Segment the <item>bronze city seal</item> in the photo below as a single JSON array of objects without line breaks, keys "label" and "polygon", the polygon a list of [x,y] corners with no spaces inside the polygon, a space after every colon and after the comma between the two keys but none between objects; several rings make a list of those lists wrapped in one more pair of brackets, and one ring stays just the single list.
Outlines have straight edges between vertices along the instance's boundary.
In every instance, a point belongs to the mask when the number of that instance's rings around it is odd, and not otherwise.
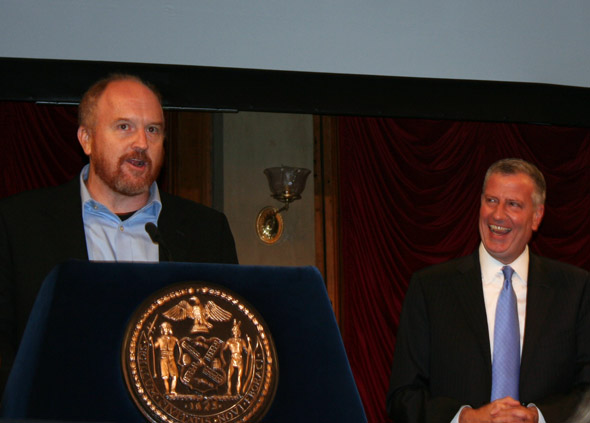
[{"label": "bronze city seal", "polygon": [[186,282],[167,287],[144,301],[135,312],[128,325],[122,349],[122,366],[126,385],[135,403],[148,420],[155,423],[174,423],[179,422],[204,423],[257,422],[264,416],[274,398],[278,377],[278,364],[272,337],[262,317],[244,300],[224,287],[204,282]]}]

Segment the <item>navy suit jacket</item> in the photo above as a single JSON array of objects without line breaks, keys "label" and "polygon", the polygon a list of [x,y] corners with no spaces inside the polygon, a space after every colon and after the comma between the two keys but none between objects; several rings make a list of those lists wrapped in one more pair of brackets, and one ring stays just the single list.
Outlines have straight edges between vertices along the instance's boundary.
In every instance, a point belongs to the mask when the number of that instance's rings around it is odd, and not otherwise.
[{"label": "navy suit jacket", "polygon": [[[477,408],[489,402],[491,393],[491,355],[478,252],[471,255],[419,271],[412,277],[401,315],[387,402],[388,411],[395,423],[441,422],[449,423],[463,404]],[[583,391],[590,382],[590,292],[588,271],[569,265],[540,257],[530,253],[526,316],[520,375],[520,402],[537,404],[548,423],[562,423],[574,412]]]},{"label": "navy suit jacket", "polygon": [[[0,201],[0,394],[38,291],[45,277],[54,266],[69,259],[88,260],[79,189],[79,177],[61,186],[26,192]],[[225,215],[207,207],[160,191],[162,207],[158,222],[159,231],[168,251],[160,245],[160,259],[184,262],[238,263],[234,240]]]}]

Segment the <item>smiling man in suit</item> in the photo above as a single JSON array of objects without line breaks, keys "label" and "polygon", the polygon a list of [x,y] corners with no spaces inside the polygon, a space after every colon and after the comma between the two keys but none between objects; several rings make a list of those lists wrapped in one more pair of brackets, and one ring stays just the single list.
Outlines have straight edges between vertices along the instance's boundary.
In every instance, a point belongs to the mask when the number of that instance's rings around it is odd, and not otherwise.
[{"label": "smiling man in suit", "polygon": [[493,164],[486,173],[481,198],[479,224],[481,243],[479,249],[471,255],[419,271],[412,277],[401,316],[387,402],[388,411],[395,423],[414,422],[536,422],[563,423],[573,413],[590,381],[590,297],[588,272],[573,266],[540,257],[529,251],[528,243],[543,219],[546,187],[543,175],[534,165],[518,159],[505,159]]},{"label": "smiling man in suit", "polygon": [[[226,217],[221,213],[199,204],[159,191],[156,181],[163,161],[165,124],[160,98],[155,89],[135,76],[127,75],[115,75],[93,84],[80,102],[78,140],[90,160],[77,178],[61,186],[23,193],[0,201],[0,391],[3,386],[41,283],[54,266],[68,259],[107,261],[155,262],[161,260],[191,262],[237,263],[235,244]],[[152,228],[148,235],[146,224]]]}]

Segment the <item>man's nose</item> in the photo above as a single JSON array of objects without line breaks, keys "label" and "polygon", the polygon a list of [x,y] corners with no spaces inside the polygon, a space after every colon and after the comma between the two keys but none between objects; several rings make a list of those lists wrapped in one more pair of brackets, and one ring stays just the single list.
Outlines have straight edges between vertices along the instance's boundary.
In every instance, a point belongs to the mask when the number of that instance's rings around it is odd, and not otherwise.
[{"label": "man's nose", "polygon": [[504,220],[506,216],[506,212],[505,209],[506,205],[502,203],[497,207],[494,210],[493,216],[495,220]]},{"label": "man's nose", "polygon": [[134,148],[142,150],[146,150],[148,146],[147,134],[146,133],[144,129],[137,131],[137,135],[134,139],[133,146]]}]

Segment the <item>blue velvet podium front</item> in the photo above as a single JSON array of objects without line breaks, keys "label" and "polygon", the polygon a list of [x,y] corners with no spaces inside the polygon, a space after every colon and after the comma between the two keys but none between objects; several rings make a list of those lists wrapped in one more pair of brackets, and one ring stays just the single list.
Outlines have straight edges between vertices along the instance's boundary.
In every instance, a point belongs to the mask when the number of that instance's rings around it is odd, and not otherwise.
[{"label": "blue velvet podium front", "polygon": [[147,264],[95,263],[71,261],[56,267],[44,282],[33,310],[5,391],[2,403],[2,418],[7,419],[95,422],[146,422],[145,417],[135,406],[126,388],[121,369],[121,348],[127,323],[136,308],[150,295],[169,284],[185,281],[203,281],[222,285],[245,298],[264,318],[274,338],[279,364],[279,378],[275,399],[262,421],[267,423],[365,422],[366,418],[352,375],[323,281],[317,269],[310,267],[274,267],[173,263]]}]

